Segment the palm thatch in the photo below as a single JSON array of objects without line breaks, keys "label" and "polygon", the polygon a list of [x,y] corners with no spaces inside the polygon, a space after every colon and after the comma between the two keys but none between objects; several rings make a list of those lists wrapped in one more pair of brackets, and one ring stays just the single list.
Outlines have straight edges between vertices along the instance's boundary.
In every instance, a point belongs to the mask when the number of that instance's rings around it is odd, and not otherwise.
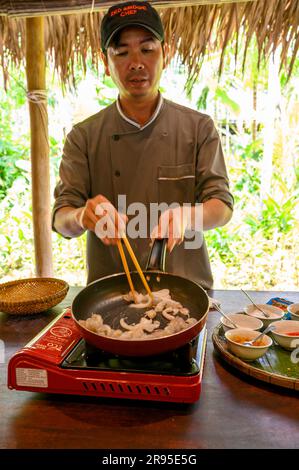
[{"label": "palm thatch", "polygon": [[[259,58],[266,58],[278,48],[280,48],[281,67],[285,67],[290,76],[299,47],[299,2],[295,0],[273,0],[237,1],[230,3],[224,1],[216,3],[206,0],[205,4],[197,4],[202,2],[189,6],[165,8],[166,2],[157,2],[157,7],[161,15],[165,29],[167,42],[171,45],[171,54],[178,53],[182,61],[186,65],[191,80],[196,78],[205,57],[216,51],[221,51],[219,63],[219,76],[223,68],[226,50],[229,44],[234,44],[236,57],[242,43],[243,67],[245,66],[247,52],[251,41],[255,38],[257,43]],[[80,60],[85,70],[88,54],[90,50],[93,63],[98,67],[100,44],[100,25],[103,14],[101,10],[88,13],[46,16],[45,40],[47,53],[53,58],[55,66],[63,83],[74,84],[74,70],[76,62]],[[6,83],[8,76],[9,62],[19,65],[25,58],[25,19],[0,16],[0,47],[1,63]],[[175,5],[187,3],[176,1]]]}]

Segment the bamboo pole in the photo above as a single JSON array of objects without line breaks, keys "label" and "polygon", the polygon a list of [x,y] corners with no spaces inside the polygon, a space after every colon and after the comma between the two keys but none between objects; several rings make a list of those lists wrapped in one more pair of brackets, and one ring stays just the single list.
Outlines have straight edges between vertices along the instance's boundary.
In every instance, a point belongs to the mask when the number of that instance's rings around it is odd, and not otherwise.
[{"label": "bamboo pole", "polygon": [[33,225],[34,235],[35,257],[35,266],[36,276],[41,277],[53,277],[52,252],[51,227],[50,180],[47,105],[45,90],[46,86],[45,79],[45,53],[44,30],[44,17],[26,18],[26,69],[30,118],[31,141],[32,196]]}]

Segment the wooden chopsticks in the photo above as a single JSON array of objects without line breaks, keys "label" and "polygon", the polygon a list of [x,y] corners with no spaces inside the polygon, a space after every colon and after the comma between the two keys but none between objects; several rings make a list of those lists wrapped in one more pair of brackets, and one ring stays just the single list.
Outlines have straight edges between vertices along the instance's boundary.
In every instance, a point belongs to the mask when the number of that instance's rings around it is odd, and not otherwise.
[{"label": "wooden chopsticks", "polygon": [[123,266],[129,283],[130,289],[132,293],[134,301],[134,303],[137,303],[137,301],[134,287],[129,270],[125,255],[122,245],[121,241],[118,238],[117,243],[118,249],[120,254]]},{"label": "wooden chopsticks", "polygon": [[[136,257],[128,240],[126,236],[123,236],[122,238],[125,244],[129,254],[135,266],[143,284],[147,292],[152,299],[153,295],[151,291],[143,273]],[[122,246],[121,239],[117,240],[117,244],[123,265],[129,284],[135,303],[137,303],[137,301],[134,287],[128,266],[124,251]]]}]

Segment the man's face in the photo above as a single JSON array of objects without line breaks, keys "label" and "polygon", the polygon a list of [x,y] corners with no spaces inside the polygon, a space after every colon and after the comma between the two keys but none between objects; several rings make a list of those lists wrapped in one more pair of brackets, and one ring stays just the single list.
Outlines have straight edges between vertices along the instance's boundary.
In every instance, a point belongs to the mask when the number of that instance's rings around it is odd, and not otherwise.
[{"label": "man's face", "polygon": [[119,90],[121,98],[134,99],[141,100],[155,97],[157,93],[162,72],[165,65],[162,46],[159,40],[154,37],[150,31],[140,27],[128,27],[121,31],[117,41],[109,46],[107,52],[107,57],[103,56],[106,74],[110,75]]}]

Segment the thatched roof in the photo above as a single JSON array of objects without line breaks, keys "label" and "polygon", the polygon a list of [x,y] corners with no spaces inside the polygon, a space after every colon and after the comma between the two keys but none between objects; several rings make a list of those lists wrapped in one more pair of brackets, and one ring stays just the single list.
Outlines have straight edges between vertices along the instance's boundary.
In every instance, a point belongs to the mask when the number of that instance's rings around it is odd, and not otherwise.
[{"label": "thatched roof", "polygon": [[[230,2],[226,0],[162,1],[152,0],[161,15],[165,27],[166,39],[172,46],[172,53],[177,52],[188,69],[190,78],[198,73],[204,57],[216,51],[222,51],[219,63],[219,73],[222,69],[226,48],[232,41],[236,50],[243,48],[244,65],[247,51],[251,41],[255,36],[260,57],[266,57],[280,47],[281,66],[290,74],[299,48],[299,0],[259,0]],[[79,59],[85,67],[89,49],[96,66],[99,60],[100,37],[99,36],[100,24],[104,9],[115,2],[85,0],[77,1],[34,1],[29,2],[19,1],[0,2],[0,58],[5,78],[8,78],[7,69],[9,61],[18,64],[25,60],[25,16],[45,15],[46,50],[53,59],[63,83],[73,83],[74,64]],[[287,64],[287,57],[292,58]]]}]

